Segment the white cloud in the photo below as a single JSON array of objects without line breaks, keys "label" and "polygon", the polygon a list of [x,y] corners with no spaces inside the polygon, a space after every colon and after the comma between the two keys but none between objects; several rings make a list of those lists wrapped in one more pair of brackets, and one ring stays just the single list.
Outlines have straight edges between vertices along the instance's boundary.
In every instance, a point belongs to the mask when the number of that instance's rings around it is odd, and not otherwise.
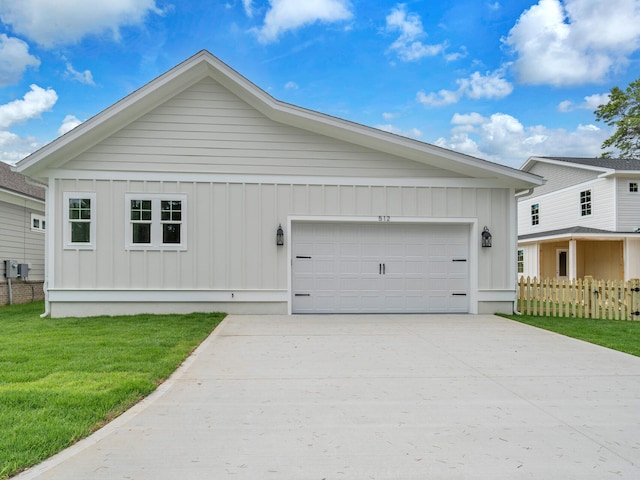
[{"label": "white cloud", "polygon": [[439,146],[518,168],[531,156],[537,155],[556,156],[598,156],[601,152],[600,145],[609,136],[608,132],[593,125],[580,125],[572,131],[561,129],[551,129],[544,126],[525,126],[516,118],[510,115],[499,113],[486,117],[474,112],[469,114],[455,114],[450,122],[454,125],[450,138],[440,138],[434,143]]},{"label": "white cloud", "polygon": [[74,80],[84,84],[91,85],[95,85],[92,74],[89,70],[85,70],[84,72],[80,72],[76,70],[70,62],[66,62],[66,72],[68,76]]},{"label": "white cloud", "polygon": [[288,81],[285,85],[285,89],[290,90],[296,90],[299,88],[298,84],[292,81]]},{"label": "white cloud", "polygon": [[31,90],[24,95],[23,99],[14,101],[0,106],[0,128],[6,128],[14,124],[35,118],[39,118],[42,113],[50,110],[57,101],[58,98],[56,92],[52,88],[44,89],[34,84],[30,86]]},{"label": "white cloud", "polygon": [[246,14],[249,18],[253,18],[253,4],[252,0],[242,0],[244,10]]},{"label": "white cloud", "polygon": [[[390,47],[398,56],[402,61],[415,61],[428,56],[434,56],[444,52],[447,46],[446,43],[427,45],[420,40],[428,35],[424,32],[420,16],[416,14],[407,12],[405,4],[398,4],[386,18],[386,32],[399,32],[400,36]],[[459,58],[454,56],[451,60]]]},{"label": "white cloud", "polygon": [[407,130],[403,130],[390,124],[386,124],[382,125],[376,125],[375,128],[391,133],[402,136],[411,138],[418,139],[422,137],[422,133],[418,128],[414,128]]},{"label": "white cloud", "polygon": [[58,135],[63,135],[82,123],[78,118],[73,115],[66,115],[61,125],[58,130]]},{"label": "white cloud", "polygon": [[27,68],[31,67],[38,68],[41,60],[29,54],[29,46],[23,41],[17,38],[9,37],[4,34],[0,34],[0,87],[18,83]]},{"label": "white cloud", "polygon": [[92,34],[96,35],[111,31],[114,37],[118,40],[120,27],[141,24],[149,13],[162,14],[161,10],[156,7],[155,0],[114,0],[94,2],[83,0],[62,0],[54,2],[49,0],[0,1],[0,18],[3,23],[12,25],[15,32],[28,38],[47,48],[78,42],[82,37]]},{"label": "white cloud", "polygon": [[514,86],[503,77],[503,69],[499,69],[495,71],[484,75],[479,72],[475,72],[469,77],[456,80],[459,87],[457,91],[447,90],[441,90],[436,93],[434,92],[427,94],[421,91],[417,93],[417,100],[426,106],[442,106],[452,104],[457,102],[464,96],[472,99],[493,98],[503,98],[511,94]]},{"label": "white cloud", "polygon": [[558,106],[558,111],[565,113],[578,109],[584,109],[594,111],[601,105],[606,104],[609,100],[610,93],[605,93],[603,94],[596,94],[584,97],[584,102],[576,104],[569,100],[562,101]]},{"label": "white cloud", "polygon": [[7,130],[12,125],[33,119],[40,118],[41,114],[51,110],[58,98],[56,93],[52,88],[44,89],[36,85],[31,85],[31,90],[24,95],[22,99],[13,101],[0,106],[0,161],[15,163],[29,154],[39,147],[38,142],[32,137],[22,137]]},{"label": "white cloud", "polygon": [[382,117],[386,120],[391,120],[397,117],[397,114],[395,114],[388,112],[384,112],[382,115]]},{"label": "white cloud", "polygon": [[637,0],[564,0],[539,0],[539,2],[524,12],[503,42],[514,50],[517,55],[513,68],[521,82],[531,84],[549,84],[557,86],[575,85],[605,80],[609,73],[627,65],[629,55],[640,47],[640,6]]},{"label": "white cloud", "polygon": [[266,14],[263,26],[257,31],[259,40],[263,43],[275,42],[281,34],[287,31],[297,29],[318,22],[333,23],[351,19],[353,15],[347,0],[306,0],[302,2],[298,0],[269,0],[270,8]]}]

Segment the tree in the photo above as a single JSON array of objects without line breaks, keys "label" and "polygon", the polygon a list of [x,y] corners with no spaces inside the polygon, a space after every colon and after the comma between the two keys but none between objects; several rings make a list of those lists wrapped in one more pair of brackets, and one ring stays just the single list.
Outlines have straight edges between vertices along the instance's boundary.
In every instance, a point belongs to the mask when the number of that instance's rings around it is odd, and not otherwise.
[{"label": "tree", "polygon": [[[595,111],[596,119],[616,128],[615,132],[611,137],[604,141],[601,148],[604,150],[611,147],[618,149],[620,157],[640,159],[640,77],[623,90],[616,86],[611,89],[610,97],[608,103],[599,106]],[[604,151],[602,157],[611,157],[614,152]]]}]

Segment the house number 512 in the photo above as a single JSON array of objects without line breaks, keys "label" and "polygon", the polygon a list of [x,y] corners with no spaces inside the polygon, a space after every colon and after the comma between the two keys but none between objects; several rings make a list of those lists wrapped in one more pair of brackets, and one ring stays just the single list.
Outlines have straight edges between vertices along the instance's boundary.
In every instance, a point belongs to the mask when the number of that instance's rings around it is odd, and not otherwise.
[{"label": "house number 512", "polygon": [[390,222],[390,216],[378,216],[378,221],[381,222]]}]

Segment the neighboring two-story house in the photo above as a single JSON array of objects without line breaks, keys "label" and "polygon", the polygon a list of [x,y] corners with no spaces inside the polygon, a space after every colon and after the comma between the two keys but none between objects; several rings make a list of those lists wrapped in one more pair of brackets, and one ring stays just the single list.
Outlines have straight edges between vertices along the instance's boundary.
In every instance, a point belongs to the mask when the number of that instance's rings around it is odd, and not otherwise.
[{"label": "neighboring two-story house", "polygon": [[[43,298],[45,229],[45,189],[27,183],[23,175],[13,172],[10,165],[0,161],[0,306],[10,303],[23,303]],[[5,266],[5,260],[10,260],[16,264],[26,264],[28,269],[26,273],[21,270],[23,276],[8,281]],[[16,268],[14,272],[12,276],[18,273]]]},{"label": "neighboring two-story house", "polygon": [[537,157],[530,157],[520,170],[544,177],[547,184],[534,188],[533,193],[518,197],[518,257],[517,262],[518,276],[545,278],[582,278],[587,275],[606,280],[626,280],[640,277],[640,160],[631,159]]}]

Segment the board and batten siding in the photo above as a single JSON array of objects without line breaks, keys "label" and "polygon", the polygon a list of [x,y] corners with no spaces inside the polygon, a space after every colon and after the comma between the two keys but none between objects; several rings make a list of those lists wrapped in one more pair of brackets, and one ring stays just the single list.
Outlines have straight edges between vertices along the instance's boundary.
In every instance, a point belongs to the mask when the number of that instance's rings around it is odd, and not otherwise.
[{"label": "board and batten siding", "polygon": [[618,216],[617,221],[617,231],[626,232],[631,232],[640,227],[640,192],[629,192],[629,184],[632,182],[640,185],[640,179],[617,178],[617,197],[618,205],[617,212]]},{"label": "board and batten siding", "polygon": [[[526,197],[518,202],[518,234],[523,235],[546,232],[569,227],[578,226],[610,230],[614,230],[616,218],[615,213],[615,204],[614,183],[613,179],[600,179],[589,182],[572,186],[556,192],[532,197]],[[587,216],[581,216],[580,192],[591,189],[592,214]],[[531,225],[531,205],[539,203],[539,225]]]},{"label": "board and batten siding", "polygon": [[[483,249],[478,257],[478,289],[507,290],[514,287],[515,246],[510,244],[510,206],[513,201],[513,190],[505,188],[421,187],[313,184],[225,183],[198,181],[66,180],[58,179],[55,186],[57,218],[63,219],[62,204],[64,192],[94,192],[96,196],[96,250],[63,249],[62,221],[56,224],[54,253],[56,268],[53,284],[55,289],[135,289],[152,290],[175,289],[200,290],[269,290],[288,291],[288,248],[275,246],[275,234],[279,223],[287,228],[287,219],[297,216],[314,217],[358,217],[372,222],[380,215],[390,216],[392,221],[411,219],[477,219],[478,228],[488,225],[493,235],[493,249]],[[127,193],[179,193],[187,196],[187,249],[183,251],[125,250],[125,197]],[[471,248],[479,248],[479,236],[476,243],[472,240]]]},{"label": "board and batten siding", "polygon": [[31,226],[31,214],[44,215],[44,206],[35,209],[36,202],[24,199],[23,206],[0,201],[0,236],[0,259],[2,271],[2,277],[0,281],[4,281],[4,260],[14,260],[20,263],[32,264],[29,273],[29,280],[36,281],[44,281],[44,249],[45,235],[43,231],[32,231]]},{"label": "board and batten siding", "polygon": [[105,171],[142,171],[188,173],[264,175],[286,175],[401,178],[430,177],[453,177],[460,176],[451,172],[324,136],[271,120],[210,78],[199,82],[180,93],[65,164],[65,169]]}]

